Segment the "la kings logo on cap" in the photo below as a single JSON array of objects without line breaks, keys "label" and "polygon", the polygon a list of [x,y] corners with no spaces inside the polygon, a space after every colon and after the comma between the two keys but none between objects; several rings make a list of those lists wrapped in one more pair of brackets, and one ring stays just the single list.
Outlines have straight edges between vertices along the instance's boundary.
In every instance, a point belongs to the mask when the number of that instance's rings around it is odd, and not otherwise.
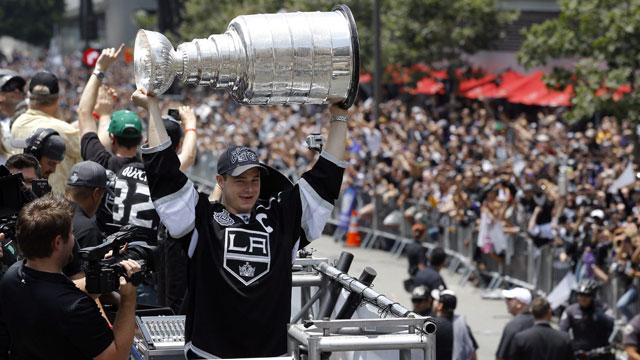
[{"label": "la kings logo on cap", "polygon": [[70,180],[71,183],[76,183],[78,180],[78,176],[77,172],[75,172],[71,175]]},{"label": "la kings logo on cap", "polygon": [[256,154],[248,148],[244,147],[239,147],[237,148],[232,150],[231,157],[231,163],[234,164],[238,162],[242,163],[247,161],[256,162],[257,160]]},{"label": "la kings logo on cap", "polygon": [[270,268],[270,255],[269,234],[265,232],[256,231],[237,228],[226,228],[225,233],[224,269],[247,287],[269,272]]}]

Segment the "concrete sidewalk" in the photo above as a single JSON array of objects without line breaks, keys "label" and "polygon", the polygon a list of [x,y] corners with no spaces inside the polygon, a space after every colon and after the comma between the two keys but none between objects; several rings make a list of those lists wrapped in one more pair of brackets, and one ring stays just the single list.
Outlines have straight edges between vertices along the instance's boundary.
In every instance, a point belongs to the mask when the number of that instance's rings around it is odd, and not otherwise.
[{"label": "concrete sidewalk", "polygon": [[[442,275],[448,287],[456,292],[458,296],[458,304],[457,313],[464,315],[475,337],[479,344],[478,359],[487,360],[495,359],[495,352],[504,326],[510,318],[503,301],[481,299],[482,291],[469,284],[465,286],[459,286],[460,277],[445,270]],[[348,251],[354,254],[354,259],[349,274],[357,278],[366,265],[375,269],[378,275],[374,281],[373,286],[377,291],[397,301],[406,307],[411,308],[410,296],[403,288],[403,280],[408,278],[406,257],[397,258],[385,251],[356,248],[344,248],[341,244],[335,243],[331,237],[324,237],[310,244],[307,249],[315,249],[313,256],[318,257],[324,257],[335,260],[339,257],[341,251]]]}]

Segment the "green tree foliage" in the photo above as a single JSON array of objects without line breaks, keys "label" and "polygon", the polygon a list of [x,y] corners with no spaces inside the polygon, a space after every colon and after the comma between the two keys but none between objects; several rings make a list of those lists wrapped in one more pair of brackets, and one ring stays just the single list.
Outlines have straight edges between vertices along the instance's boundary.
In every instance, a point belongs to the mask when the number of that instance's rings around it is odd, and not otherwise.
[{"label": "green tree foliage", "polygon": [[[596,112],[613,114],[621,118],[630,118],[636,120],[640,119],[640,93],[635,89],[637,72],[640,67],[640,0],[560,0],[561,13],[558,17],[533,26],[524,32],[525,40],[518,54],[519,62],[528,67],[546,65],[553,59],[563,58],[576,60],[575,68],[569,69],[556,68],[546,81],[553,85],[574,84],[576,95],[572,101],[573,105],[569,118],[574,120],[592,117]],[[619,99],[614,96],[615,90],[624,84],[631,85],[632,91]],[[597,95],[598,89],[602,93],[602,87],[612,90]]]},{"label": "green tree foliage", "polygon": [[[400,1],[380,0],[382,28],[381,33],[381,41],[383,52],[383,62],[407,65],[419,62],[431,63],[441,61],[458,64],[462,53],[473,53],[480,49],[490,48],[492,43],[504,36],[504,27],[516,19],[518,14],[500,10],[497,6],[497,0],[408,0]],[[272,13],[283,9],[291,11],[330,11],[336,4],[345,3],[350,7],[357,23],[360,41],[363,66],[368,69],[373,69],[373,0],[347,0],[342,2],[326,0],[264,0],[254,1],[232,0],[187,0],[185,4],[185,18],[180,31],[185,41],[198,37],[205,37],[213,33],[223,32],[231,19],[237,15],[257,13]]]},{"label": "green tree foliage", "polygon": [[505,27],[517,19],[518,13],[498,9],[496,0],[406,0],[390,3],[384,14],[385,31],[389,32],[385,50],[389,52],[390,60],[396,63],[409,64],[419,62],[432,63],[444,61],[448,63],[459,64],[462,54],[472,54],[480,50],[491,48],[493,43],[505,36]]},{"label": "green tree foliage", "polygon": [[35,45],[47,46],[53,34],[54,24],[61,21],[64,10],[64,0],[0,0],[0,34],[11,36]]}]

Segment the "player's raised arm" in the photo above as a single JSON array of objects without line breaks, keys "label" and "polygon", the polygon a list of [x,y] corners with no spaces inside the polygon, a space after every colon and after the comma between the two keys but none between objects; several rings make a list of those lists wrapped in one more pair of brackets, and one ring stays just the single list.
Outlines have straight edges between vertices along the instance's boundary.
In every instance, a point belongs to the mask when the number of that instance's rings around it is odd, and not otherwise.
[{"label": "player's raised arm", "polygon": [[132,94],[132,101],[137,105],[146,109],[149,113],[148,144],[141,148],[151,197],[161,221],[166,227],[173,238],[182,238],[195,228],[195,207],[198,200],[198,195],[192,183],[180,170],[180,160],[171,145],[171,140],[167,133],[161,117],[158,101],[154,96],[148,95],[140,89]]}]

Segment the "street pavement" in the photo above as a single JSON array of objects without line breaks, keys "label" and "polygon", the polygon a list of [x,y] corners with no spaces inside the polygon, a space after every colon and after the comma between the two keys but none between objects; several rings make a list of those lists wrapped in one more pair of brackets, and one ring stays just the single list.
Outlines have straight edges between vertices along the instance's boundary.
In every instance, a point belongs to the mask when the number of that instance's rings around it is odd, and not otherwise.
[{"label": "street pavement", "polygon": [[[503,301],[482,299],[483,291],[470,284],[460,285],[460,276],[443,269],[442,274],[448,287],[456,292],[458,299],[457,313],[464,315],[479,345],[478,353],[478,359],[485,360],[495,359],[495,353],[504,325],[509,321],[510,317],[506,310],[506,306]],[[398,258],[385,251],[359,248],[345,248],[341,244],[335,243],[331,237],[326,236],[311,243],[307,248],[314,249],[313,256],[337,260],[341,251],[347,251],[354,254],[354,260],[348,273],[357,278],[366,265],[373,268],[378,272],[373,284],[375,290],[397,301],[407,308],[411,308],[410,294],[404,291],[403,280],[407,278],[407,260],[403,257]]]}]

